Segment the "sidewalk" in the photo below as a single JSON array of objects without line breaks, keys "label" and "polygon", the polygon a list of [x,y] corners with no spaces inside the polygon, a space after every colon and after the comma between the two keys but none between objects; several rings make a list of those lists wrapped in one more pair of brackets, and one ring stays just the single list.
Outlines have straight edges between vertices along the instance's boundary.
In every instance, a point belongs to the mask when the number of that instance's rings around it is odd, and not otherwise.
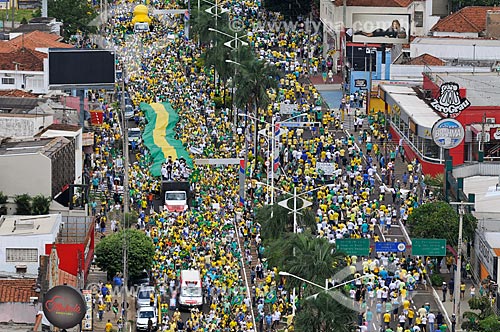
[{"label": "sidewalk", "polygon": [[[470,289],[473,284],[476,289],[476,297],[479,292],[479,287],[473,283],[473,280],[467,279],[461,279],[466,283],[466,288],[464,298],[459,300],[459,311],[456,315],[457,318],[460,317],[460,319],[456,326],[456,331],[462,331],[460,326],[463,321],[462,317],[464,312],[470,311],[468,300],[471,298],[470,293]],[[444,303],[442,300],[443,293],[441,287],[433,287],[438,298],[436,301],[444,312],[443,313],[445,316],[449,326],[451,327],[451,319],[454,312],[454,301],[450,299],[450,292],[448,289],[446,296],[446,300]],[[445,282],[448,284],[449,280],[452,278],[454,279],[454,272],[452,276],[446,268],[441,268],[440,272],[443,277]]]}]

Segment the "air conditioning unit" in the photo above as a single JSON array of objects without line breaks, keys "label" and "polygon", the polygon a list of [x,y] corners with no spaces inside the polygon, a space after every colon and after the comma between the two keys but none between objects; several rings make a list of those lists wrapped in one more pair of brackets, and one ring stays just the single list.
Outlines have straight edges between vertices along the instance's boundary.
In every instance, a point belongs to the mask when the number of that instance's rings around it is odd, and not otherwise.
[{"label": "air conditioning unit", "polygon": [[486,118],[485,121],[487,124],[496,124],[496,119],[494,118]]}]

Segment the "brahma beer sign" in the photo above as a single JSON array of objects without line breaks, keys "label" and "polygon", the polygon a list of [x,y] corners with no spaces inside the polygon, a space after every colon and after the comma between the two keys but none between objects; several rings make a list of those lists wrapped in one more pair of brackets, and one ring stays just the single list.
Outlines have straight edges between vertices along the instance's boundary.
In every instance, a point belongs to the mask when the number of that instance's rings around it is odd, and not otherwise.
[{"label": "brahma beer sign", "polygon": [[50,289],[45,295],[43,299],[43,311],[48,321],[53,325],[61,329],[68,329],[80,324],[87,310],[83,295],[77,290],[70,286],[62,285],[60,286],[56,286]]},{"label": "brahma beer sign", "polygon": [[457,83],[451,82],[445,82],[440,87],[440,94],[438,98],[431,101],[430,104],[433,109],[441,113],[447,117],[457,117],[460,113],[471,105],[469,100],[465,98],[460,97],[459,87]]}]

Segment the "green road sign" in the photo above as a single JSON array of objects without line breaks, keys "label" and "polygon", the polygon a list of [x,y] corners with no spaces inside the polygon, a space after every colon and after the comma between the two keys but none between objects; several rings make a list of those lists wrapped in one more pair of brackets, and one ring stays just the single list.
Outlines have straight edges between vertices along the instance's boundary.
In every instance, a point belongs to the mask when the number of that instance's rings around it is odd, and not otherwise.
[{"label": "green road sign", "polygon": [[422,239],[412,239],[412,255],[419,256],[446,256],[446,239],[426,239],[420,238]]},{"label": "green road sign", "polygon": [[351,255],[362,256],[369,256],[370,243],[369,239],[337,239],[336,241],[337,249],[344,252],[348,255],[353,256]]}]

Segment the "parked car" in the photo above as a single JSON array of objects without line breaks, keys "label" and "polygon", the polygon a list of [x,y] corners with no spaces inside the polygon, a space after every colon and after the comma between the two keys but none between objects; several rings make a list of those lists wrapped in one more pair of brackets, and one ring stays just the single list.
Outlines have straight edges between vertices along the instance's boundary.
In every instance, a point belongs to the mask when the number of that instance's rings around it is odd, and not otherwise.
[{"label": "parked car", "polygon": [[150,306],[150,297],[152,293],[153,295],[154,300],[156,303],[156,298],[155,294],[154,287],[150,286],[140,286],[138,290],[136,298],[136,307],[138,308],[143,307]]},{"label": "parked car", "polygon": [[156,311],[154,307],[148,306],[146,307],[142,307],[138,309],[136,316],[136,331],[147,331],[148,329],[148,323],[150,319],[152,323],[152,330],[155,331],[157,330],[157,322]]}]

